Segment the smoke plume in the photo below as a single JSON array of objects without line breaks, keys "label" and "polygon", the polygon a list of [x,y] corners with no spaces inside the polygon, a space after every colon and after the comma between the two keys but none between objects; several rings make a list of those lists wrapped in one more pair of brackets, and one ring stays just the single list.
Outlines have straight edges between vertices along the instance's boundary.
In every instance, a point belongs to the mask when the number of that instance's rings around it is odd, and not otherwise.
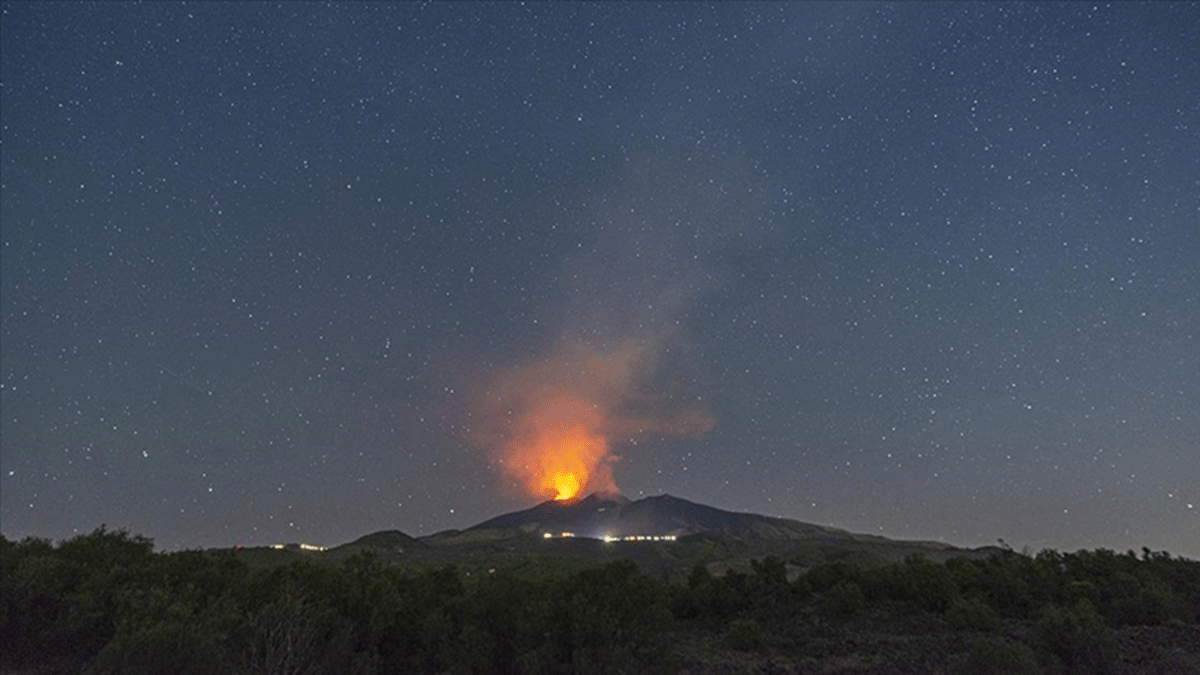
[{"label": "smoke plume", "polygon": [[681,345],[669,335],[656,335],[597,346],[577,340],[564,341],[550,354],[492,372],[481,409],[484,423],[479,441],[494,452],[495,460],[518,486],[535,497],[566,499],[592,492],[617,492],[612,465],[618,460],[613,447],[622,442],[650,436],[699,437],[715,422],[702,401],[686,392],[687,358],[679,353]]},{"label": "smoke plume", "polygon": [[475,442],[489,451],[493,461],[517,488],[534,497],[568,499],[593,492],[614,492],[617,450],[644,438],[699,438],[715,424],[705,397],[709,382],[685,327],[696,299],[719,284],[720,268],[712,259],[754,239],[755,218],[766,198],[760,174],[736,155],[723,154],[705,159],[689,146],[685,161],[664,152],[624,166],[606,186],[591,185],[575,203],[564,203],[554,220],[571,226],[580,251],[547,268],[553,292],[547,294],[547,315],[560,321],[558,326],[545,325],[556,338],[533,356],[492,369],[477,379],[471,426]]}]

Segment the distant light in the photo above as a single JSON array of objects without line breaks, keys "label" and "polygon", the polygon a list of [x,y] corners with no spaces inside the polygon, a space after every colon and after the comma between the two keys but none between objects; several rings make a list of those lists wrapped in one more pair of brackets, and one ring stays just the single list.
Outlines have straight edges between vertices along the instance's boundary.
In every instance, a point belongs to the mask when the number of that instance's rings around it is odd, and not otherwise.
[{"label": "distant light", "polygon": [[[594,540],[597,539],[607,543],[626,541],[673,542],[677,540],[677,535],[659,535],[633,534],[621,536],[615,536],[610,533],[602,534],[604,535],[581,537]],[[542,539],[569,538],[576,538],[581,536],[573,532],[564,531],[559,533],[547,532],[542,533]]]}]

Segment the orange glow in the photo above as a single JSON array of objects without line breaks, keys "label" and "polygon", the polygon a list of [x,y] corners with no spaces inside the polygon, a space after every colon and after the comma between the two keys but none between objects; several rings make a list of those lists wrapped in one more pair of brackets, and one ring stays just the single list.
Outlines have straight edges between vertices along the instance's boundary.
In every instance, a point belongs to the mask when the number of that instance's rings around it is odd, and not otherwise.
[{"label": "orange glow", "polygon": [[563,501],[572,499],[578,494],[580,487],[579,480],[571,473],[558,473],[554,475],[554,485],[558,493],[555,499],[559,501]]},{"label": "orange glow", "polygon": [[712,426],[712,417],[694,400],[677,399],[646,386],[662,379],[656,367],[658,340],[628,341],[600,349],[576,343],[563,344],[551,357],[493,370],[483,381],[475,409],[479,416],[472,431],[476,442],[492,451],[494,459],[519,491],[540,499],[571,500],[588,493],[618,493],[612,472],[618,457],[612,450],[613,443],[654,435],[698,438]]},{"label": "orange glow", "polygon": [[510,472],[522,481],[529,492],[539,497],[566,500],[576,497],[585,488],[589,491],[616,491],[612,480],[608,440],[598,431],[603,422],[600,413],[585,399],[566,393],[533,400],[525,415],[517,421],[507,444],[505,463]]}]

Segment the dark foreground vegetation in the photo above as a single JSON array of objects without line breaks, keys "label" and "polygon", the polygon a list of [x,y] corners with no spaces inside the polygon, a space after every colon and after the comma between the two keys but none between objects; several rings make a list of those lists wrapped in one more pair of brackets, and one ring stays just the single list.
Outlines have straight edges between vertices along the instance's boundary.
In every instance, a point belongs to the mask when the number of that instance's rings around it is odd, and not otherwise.
[{"label": "dark foreground vegetation", "polygon": [[586,570],[506,570],[469,574],[450,566],[414,570],[383,564],[367,553],[336,563],[308,560],[279,565],[249,565],[232,551],[155,553],[150,539],[101,529],[54,545],[43,540],[0,541],[0,671],[15,673],[582,673],[647,672],[728,673],[1200,673],[1200,563],[1144,549],[1140,555],[1102,550],[1028,555],[1006,552],[984,559],[955,558],[940,564],[915,556],[898,563],[865,568],[843,563],[813,566],[790,579],[785,561],[775,556],[754,562],[750,570],[714,576],[699,564],[685,583],[669,583],[644,574],[633,562],[619,561]]}]

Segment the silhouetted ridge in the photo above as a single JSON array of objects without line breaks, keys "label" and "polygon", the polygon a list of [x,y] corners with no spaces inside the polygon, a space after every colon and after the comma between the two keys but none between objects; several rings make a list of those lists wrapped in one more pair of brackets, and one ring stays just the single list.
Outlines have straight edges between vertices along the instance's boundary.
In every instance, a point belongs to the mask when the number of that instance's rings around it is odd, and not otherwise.
[{"label": "silhouetted ridge", "polygon": [[421,548],[426,548],[426,544],[398,530],[385,530],[366,535],[349,543],[337,547],[331,551],[337,552],[349,550],[367,549],[400,551]]},{"label": "silhouetted ridge", "polygon": [[683,536],[700,533],[710,533],[741,539],[805,539],[817,537],[853,540],[878,538],[793,520],[748,513],[736,513],[700,504],[666,494],[632,501],[618,494],[594,494],[574,502],[546,501],[529,509],[497,516],[468,529],[472,531],[492,529],[518,529],[531,532],[572,533],[578,536],[599,538],[607,535],[618,537],[641,534]]}]

